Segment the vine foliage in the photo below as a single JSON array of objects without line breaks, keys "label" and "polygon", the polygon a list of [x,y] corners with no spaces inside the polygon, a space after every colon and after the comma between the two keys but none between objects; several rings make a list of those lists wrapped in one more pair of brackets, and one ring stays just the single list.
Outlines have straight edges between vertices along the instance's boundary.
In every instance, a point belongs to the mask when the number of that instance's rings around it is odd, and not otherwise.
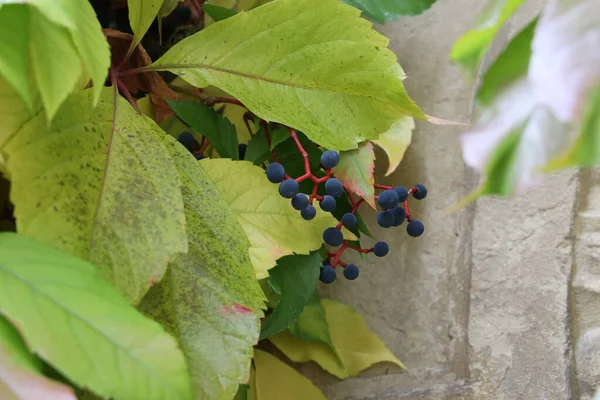
[{"label": "vine foliage", "polygon": [[[424,232],[408,211],[408,196],[421,199],[427,194],[423,186],[393,188],[374,182],[374,143],[390,156],[388,175],[396,169],[409,143],[415,118],[428,119],[403,88],[404,73],[384,36],[377,33],[357,9],[336,0],[239,1],[199,1],[135,0],[111,2],[107,18],[92,0],[0,2],[0,216],[3,231],[0,235],[0,397],[13,399],[162,399],[324,398],[323,394],[298,372],[267,352],[258,338],[268,340],[293,362],[313,361],[343,380],[383,360],[404,367],[351,307],[318,296],[316,290],[324,270],[344,269],[345,278],[355,279],[359,270],[339,258],[344,251],[355,250],[367,263],[369,254],[387,255],[387,244],[361,248],[361,240],[373,236],[357,210],[361,204],[377,208],[397,227],[407,218],[409,235],[418,236]],[[429,8],[431,0],[409,9],[377,7],[381,1],[347,1],[381,22],[402,14],[413,14]],[[307,195],[301,214],[281,195],[285,181]],[[278,163],[286,170],[280,188],[265,177],[265,168]],[[335,232],[342,242],[338,251],[325,246],[323,232]],[[321,156],[341,153],[332,168]],[[322,202],[329,197],[336,198],[330,211]]]}]

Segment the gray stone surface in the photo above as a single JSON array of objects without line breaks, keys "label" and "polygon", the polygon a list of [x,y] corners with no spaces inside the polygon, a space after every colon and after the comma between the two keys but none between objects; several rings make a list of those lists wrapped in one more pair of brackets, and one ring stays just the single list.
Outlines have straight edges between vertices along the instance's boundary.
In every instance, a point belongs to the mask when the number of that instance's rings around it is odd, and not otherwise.
[{"label": "gray stone surface", "polygon": [[[444,210],[476,186],[477,177],[464,167],[457,138],[463,129],[418,122],[412,145],[398,171],[388,178],[382,176],[387,160],[383,153],[377,152],[377,180],[382,183],[409,185],[422,182],[428,185],[430,193],[424,202],[415,202],[411,209],[426,225],[426,235],[415,240],[400,232],[376,228],[374,212],[363,212],[375,236],[392,243],[391,255],[370,266],[364,265],[360,280],[333,285],[325,294],[351,304],[364,316],[368,325],[409,368],[406,372],[387,364],[376,365],[356,378],[338,381],[311,363],[297,366],[324,390],[330,400],[405,399],[588,399],[600,381],[600,188],[600,171],[567,171],[552,176],[541,186],[511,200],[486,198],[456,214],[448,215]],[[390,47],[396,52],[408,76],[406,85],[409,92],[429,115],[460,121],[470,121],[473,90],[447,58],[453,43],[471,24],[486,2],[474,0],[439,0],[429,12],[417,17],[406,17],[378,29],[391,39]],[[511,36],[527,23],[545,1],[529,0],[502,33],[491,53],[497,54]]]}]

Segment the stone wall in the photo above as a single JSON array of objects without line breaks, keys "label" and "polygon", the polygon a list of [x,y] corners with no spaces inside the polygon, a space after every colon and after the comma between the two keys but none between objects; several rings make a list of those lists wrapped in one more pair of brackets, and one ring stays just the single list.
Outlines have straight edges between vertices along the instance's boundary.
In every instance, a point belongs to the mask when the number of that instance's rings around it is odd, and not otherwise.
[{"label": "stone wall", "polygon": [[[391,184],[425,183],[430,191],[427,199],[410,208],[426,225],[424,237],[413,239],[401,232],[376,227],[374,213],[366,215],[376,236],[392,243],[391,255],[370,266],[364,265],[359,281],[335,283],[325,294],[351,304],[364,316],[368,324],[408,366],[407,373],[391,365],[378,365],[354,379],[340,381],[324,373],[312,363],[298,367],[322,388],[330,400],[405,399],[590,399],[600,380],[600,171],[568,171],[551,176],[544,185],[510,200],[486,198],[456,214],[447,215],[445,209],[474,188],[478,178],[464,167],[457,138],[463,129],[418,123],[413,142],[399,170],[388,178],[382,176],[387,161],[384,153],[378,153],[378,181]],[[405,18],[378,28],[388,37],[408,76],[406,87],[427,114],[460,121],[470,121],[473,89],[447,60],[452,44],[469,27],[486,2],[479,0],[439,0],[432,9],[422,16]],[[497,54],[511,36],[539,10],[544,1],[530,0],[502,33],[492,52]]]}]

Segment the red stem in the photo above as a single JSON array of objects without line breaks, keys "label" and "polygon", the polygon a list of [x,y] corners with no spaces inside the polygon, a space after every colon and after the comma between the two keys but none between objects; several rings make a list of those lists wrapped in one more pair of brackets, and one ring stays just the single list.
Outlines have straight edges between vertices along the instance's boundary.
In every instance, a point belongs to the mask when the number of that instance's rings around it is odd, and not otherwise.
[{"label": "red stem", "polygon": [[117,86],[121,92],[128,101],[136,111],[139,114],[141,114],[140,110],[139,110],[135,101],[131,95],[129,91],[123,82],[117,77],[115,79]]},{"label": "red stem", "polygon": [[368,249],[359,248],[350,246],[348,246],[348,248],[356,251],[360,253],[364,253],[367,254],[373,252],[373,250],[372,248]]},{"label": "red stem", "polygon": [[406,215],[406,220],[407,218],[408,222],[412,222],[413,220],[412,216],[410,214],[408,199],[409,199],[411,194],[417,191],[417,189],[413,187],[408,192],[409,196],[404,202],[404,207]]},{"label": "red stem", "polygon": [[379,189],[389,190],[393,189],[393,187],[384,185],[374,184],[374,188]]},{"label": "red stem", "polygon": [[290,127],[286,127],[288,130],[292,138],[296,145],[304,160],[305,173],[308,174],[312,175],[311,169],[310,167],[309,158],[307,153],[301,144],[296,133],[294,129]]},{"label": "red stem", "polygon": [[244,104],[240,101],[234,98],[218,97],[207,97],[206,100],[207,104],[212,105],[218,104],[221,103],[225,103],[237,105],[245,108]]}]

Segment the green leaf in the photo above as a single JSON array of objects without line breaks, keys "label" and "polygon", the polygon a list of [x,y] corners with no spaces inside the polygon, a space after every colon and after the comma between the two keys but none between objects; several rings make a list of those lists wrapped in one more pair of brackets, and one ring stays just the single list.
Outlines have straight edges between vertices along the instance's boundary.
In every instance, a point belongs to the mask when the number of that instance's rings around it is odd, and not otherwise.
[{"label": "green leaf", "polygon": [[256,370],[255,374],[256,396],[257,400],[279,400],[283,399],[290,400],[327,400],[322,392],[307,379],[298,372],[274,356],[261,350],[256,349],[254,361]]},{"label": "green leaf", "polygon": [[482,78],[482,82],[477,94],[477,100],[480,106],[492,104],[495,96],[503,89],[519,78],[526,76],[532,52],[531,46],[538,20],[538,17],[530,23],[513,38],[502,53],[486,72]]},{"label": "green leaf", "polygon": [[347,4],[360,9],[370,18],[380,24],[394,20],[401,15],[418,15],[429,9],[436,0],[342,0]]},{"label": "green leaf", "polygon": [[535,53],[530,50],[536,23],[539,29],[540,22],[534,21],[522,30],[509,44],[505,50],[491,66],[483,78],[482,91],[478,97],[474,123],[470,130],[461,137],[463,154],[466,164],[485,173],[485,181],[481,187],[460,203],[465,204],[480,195],[491,194],[507,196],[540,182],[544,168],[568,149],[572,142],[571,129],[568,124],[559,120],[547,103],[548,95],[540,97],[531,77],[531,63]]},{"label": "green leaf", "polygon": [[[23,29],[23,24],[28,22],[29,14],[29,9],[18,5],[6,5],[0,9],[0,76],[3,76],[6,82],[10,83],[20,98],[25,104],[25,110],[34,110],[34,101],[30,84],[29,74],[30,68],[30,56],[29,52],[30,38],[30,33],[28,29]],[[2,99],[3,108],[6,107],[5,99]]]},{"label": "green leaf", "polygon": [[388,39],[373,30],[369,22],[359,17],[359,11],[336,0],[279,0],[219,22],[183,40],[173,47],[149,68],[160,70],[167,70],[180,75],[184,80],[197,87],[216,86],[238,99],[256,115],[264,120],[282,123],[302,131],[314,142],[330,149],[345,150],[353,149],[364,140],[375,139],[403,116],[426,117],[408,96],[402,84],[404,74],[394,53],[387,49]]},{"label": "green leaf", "polygon": [[231,124],[229,120],[218,114],[214,109],[199,102],[179,101],[166,100],[169,105],[177,114],[182,119],[195,131],[200,134],[206,136],[222,158],[239,159],[237,135],[235,127]]},{"label": "green leaf", "polygon": [[216,21],[220,21],[236,15],[236,12],[228,8],[212,4],[206,3],[208,4],[204,4],[203,9],[206,13]]},{"label": "green leaf", "polygon": [[77,52],[73,44],[70,33],[66,28],[55,25],[46,18],[36,9],[30,9],[30,17],[28,22],[23,22],[24,25],[30,24],[36,28],[30,31],[31,37],[30,41],[31,59],[37,86],[40,92],[41,98],[45,108],[47,118],[52,119],[60,106],[74,89],[79,77],[82,73],[82,66]]},{"label": "green leaf", "polygon": [[149,118],[137,114],[125,100],[118,96],[115,110],[112,88],[106,88],[97,107],[91,108],[93,92],[89,90],[72,95],[60,109],[50,127],[43,115],[39,115],[26,123],[4,148],[7,155],[7,166],[12,182],[11,198],[15,206],[19,232],[94,263],[133,303],[137,303],[152,284],[160,280],[169,262],[176,254],[187,251],[184,216],[179,177],[172,158],[162,141],[164,132]]},{"label": "green leaf", "polygon": [[274,149],[280,144],[286,141],[287,140],[291,140],[291,137],[289,131],[284,127],[278,124],[277,128],[270,130],[271,148],[271,150]]},{"label": "green leaf", "polygon": [[[14,42],[7,45],[11,48],[23,50],[23,40],[28,39],[29,48],[27,54],[30,55],[27,66],[23,65],[24,59],[19,63],[21,77],[16,77],[14,73],[6,77],[19,88],[21,96],[32,111],[36,94],[32,85],[25,84],[31,73],[36,79],[36,85],[40,92],[47,117],[51,119],[62,103],[76,86],[81,75],[88,73],[94,84],[94,104],[98,101],[105,82],[110,64],[110,49],[89,0],[60,0],[49,2],[45,0],[30,0],[23,4],[8,4],[0,8],[0,21],[10,18],[10,30],[6,32],[7,38],[0,30],[0,42]],[[25,94],[26,89],[30,91],[29,95]],[[4,73],[0,66],[0,74]]]},{"label": "green leaf", "polygon": [[178,340],[186,358],[196,397],[210,399],[231,399],[238,388],[238,384],[247,381],[254,344],[258,341],[264,297],[256,279],[247,249],[250,244],[236,218],[198,162],[185,149],[169,136],[165,136],[165,141],[170,152],[176,162],[181,181],[186,210],[189,253],[179,256],[171,263],[164,280],[150,290],[140,305],[141,310],[158,321]]},{"label": "green leaf", "polygon": [[[297,211],[292,208],[288,200],[280,197],[277,184],[273,184],[266,179],[264,170],[245,161],[233,161],[226,159],[206,159],[199,162],[211,178],[222,198],[227,202],[243,228],[250,242],[250,255],[258,280],[268,277],[268,270],[275,266],[277,259],[290,254],[307,254],[318,249],[322,242],[322,233],[326,228],[336,226],[338,222],[329,214],[317,209],[317,216],[311,221],[304,220]],[[346,230],[345,235],[352,240],[354,236]]]},{"label": "green leaf", "polygon": [[305,342],[317,342],[324,343],[329,346],[334,353],[336,351],[329,333],[329,329],[325,314],[325,310],[321,304],[321,300],[316,291],[311,297],[308,303],[294,324],[290,326],[290,332],[295,336]]},{"label": "green leaf", "polygon": [[280,288],[281,299],[274,311],[264,325],[260,335],[261,340],[278,333],[286,329],[295,322],[298,317],[314,292],[316,287],[316,283],[319,277],[321,264],[322,261],[317,251],[308,256],[300,255],[292,255],[281,258],[277,263],[277,266],[270,271],[270,281]]},{"label": "green leaf", "polygon": [[287,330],[268,339],[293,362],[301,362],[314,361],[327,371],[341,379],[357,375],[375,363],[387,361],[404,368],[403,364],[396,358],[379,338],[368,330],[362,317],[350,307],[339,302],[327,299],[321,299],[321,304],[324,308],[328,329],[335,352],[331,350],[329,346],[321,341],[306,342],[298,339]]},{"label": "green leaf", "polygon": [[130,54],[134,48],[138,45],[163,6],[163,0],[128,0],[129,20],[135,39],[130,48]]},{"label": "green leaf", "polygon": [[245,160],[249,161],[257,165],[261,164],[268,159],[270,155],[269,148],[264,131],[261,127],[252,137],[248,142],[248,146],[246,151]]},{"label": "green leaf", "polygon": [[385,176],[388,176],[396,170],[402,160],[406,150],[411,143],[412,135],[415,125],[414,119],[410,117],[406,117],[393,124],[390,130],[380,135],[378,139],[371,141],[385,151],[388,158],[388,167]]},{"label": "green leaf", "polygon": [[344,185],[349,190],[365,200],[371,207],[375,208],[374,189],[374,180],[375,156],[373,146],[369,141],[360,145],[358,149],[340,153],[340,160],[337,166],[333,170],[335,177],[339,179]]},{"label": "green leaf", "polygon": [[560,155],[554,160],[545,168],[549,170],[574,166],[588,167],[600,162],[600,86],[590,93],[589,99],[584,113],[583,122],[580,128],[579,135],[573,145],[565,153]]},{"label": "green leaf", "polygon": [[454,45],[450,57],[452,61],[459,64],[469,78],[474,78],[478,67],[484,55],[493,41],[497,33],[508,20],[516,11],[525,0],[493,0],[479,17],[474,28],[462,36]]},{"label": "green leaf", "polygon": [[191,389],[183,357],[174,340],[155,322],[146,318],[128,304],[116,289],[106,281],[98,270],[90,263],[36,242],[31,238],[9,233],[0,233],[0,312],[10,319],[33,351],[78,385],[88,387],[100,395],[117,399],[191,399]]},{"label": "green leaf", "polygon": [[71,388],[49,379],[40,374],[41,364],[39,359],[31,355],[17,332],[4,318],[0,316],[0,397],[4,400],[29,400],[37,399],[60,400],[77,400]]}]

